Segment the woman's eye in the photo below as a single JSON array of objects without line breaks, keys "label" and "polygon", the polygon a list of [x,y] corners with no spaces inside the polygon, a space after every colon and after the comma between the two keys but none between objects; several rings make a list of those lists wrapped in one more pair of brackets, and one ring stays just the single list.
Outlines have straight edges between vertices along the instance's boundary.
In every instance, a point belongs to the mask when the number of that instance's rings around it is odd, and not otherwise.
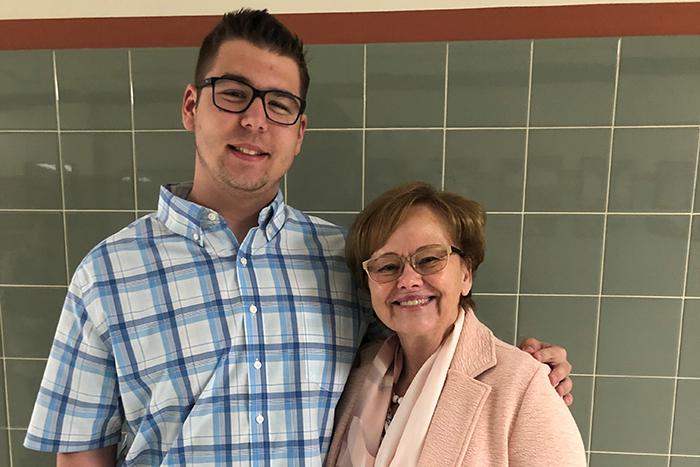
[{"label": "woman's eye", "polygon": [[427,256],[429,257],[425,257],[418,259],[417,264],[422,265],[428,265],[433,264],[440,261],[440,257],[431,256]]},{"label": "woman's eye", "polygon": [[388,264],[382,265],[377,268],[377,272],[380,273],[392,273],[398,270],[399,266],[396,264],[391,263],[393,264]]}]

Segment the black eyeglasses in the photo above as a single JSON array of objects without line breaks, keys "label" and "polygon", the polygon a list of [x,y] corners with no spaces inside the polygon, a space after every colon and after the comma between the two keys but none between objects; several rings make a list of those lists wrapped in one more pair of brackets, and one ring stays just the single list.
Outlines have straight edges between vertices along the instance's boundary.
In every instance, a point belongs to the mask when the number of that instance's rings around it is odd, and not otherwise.
[{"label": "black eyeglasses", "polygon": [[387,253],[375,258],[368,259],[361,264],[363,268],[371,279],[378,283],[385,283],[394,281],[401,277],[406,263],[409,263],[415,272],[421,275],[428,275],[437,273],[445,269],[451,254],[463,255],[462,251],[456,247],[436,244],[437,245],[428,245],[418,248],[413,254],[406,256],[402,256],[395,253]]},{"label": "black eyeglasses", "polygon": [[288,92],[280,90],[259,90],[247,83],[231,77],[209,77],[196,86],[199,90],[207,86],[212,86],[212,102],[218,108],[224,111],[234,113],[243,113],[249,108],[256,97],[260,97],[266,117],[273,122],[284,125],[294,125],[305,110],[306,103],[304,99]]}]

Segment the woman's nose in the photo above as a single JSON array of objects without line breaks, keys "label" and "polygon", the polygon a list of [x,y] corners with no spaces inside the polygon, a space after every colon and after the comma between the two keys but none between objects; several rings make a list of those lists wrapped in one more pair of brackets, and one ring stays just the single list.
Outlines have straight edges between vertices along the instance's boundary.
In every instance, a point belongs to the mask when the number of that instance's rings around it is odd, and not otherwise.
[{"label": "woman's nose", "polygon": [[405,265],[403,270],[397,281],[397,287],[402,288],[407,288],[414,287],[422,285],[423,280],[421,275],[415,271],[408,261]]}]

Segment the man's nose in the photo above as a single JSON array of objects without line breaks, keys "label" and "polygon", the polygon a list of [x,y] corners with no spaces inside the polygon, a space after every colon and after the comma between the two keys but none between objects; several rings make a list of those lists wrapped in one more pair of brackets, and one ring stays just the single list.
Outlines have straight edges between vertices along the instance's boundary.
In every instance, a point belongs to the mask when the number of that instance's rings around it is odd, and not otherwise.
[{"label": "man's nose", "polygon": [[241,120],[241,125],[248,128],[260,131],[264,131],[267,127],[267,119],[263,102],[262,97],[256,95],[248,108],[242,113]]}]

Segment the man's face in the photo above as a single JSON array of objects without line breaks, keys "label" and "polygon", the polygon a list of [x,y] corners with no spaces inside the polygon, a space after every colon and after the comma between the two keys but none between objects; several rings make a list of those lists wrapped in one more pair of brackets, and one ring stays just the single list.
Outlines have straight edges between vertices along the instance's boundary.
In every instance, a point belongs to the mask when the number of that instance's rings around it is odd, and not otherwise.
[{"label": "man's face", "polygon": [[[296,124],[289,126],[277,124],[267,119],[261,99],[255,98],[249,108],[241,113],[229,113],[215,107],[212,101],[212,86],[201,88],[198,101],[196,88],[190,84],[185,91],[182,110],[183,126],[195,134],[196,154],[194,188],[200,191],[208,190],[246,192],[272,198],[278,189],[279,181],[291,166],[295,156],[299,153],[306,126],[306,115],[302,115]],[[298,65],[290,58],[259,48],[244,40],[229,40],[221,45],[209,71],[205,77],[235,76],[262,90],[273,89],[286,91],[295,95],[300,95],[300,81]]]}]

